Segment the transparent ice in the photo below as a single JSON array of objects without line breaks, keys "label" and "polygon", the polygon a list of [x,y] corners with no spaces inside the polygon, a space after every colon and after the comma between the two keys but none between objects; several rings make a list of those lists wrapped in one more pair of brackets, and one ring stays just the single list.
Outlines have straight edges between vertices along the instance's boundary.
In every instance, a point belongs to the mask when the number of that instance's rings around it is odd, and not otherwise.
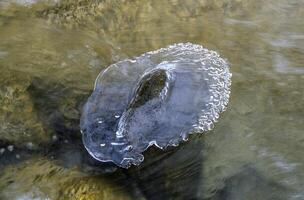
[{"label": "transparent ice", "polygon": [[127,168],[132,165],[139,165],[144,159],[142,154],[149,146],[154,145],[159,148],[164,149],[169,146],[176,146],[182,141],[187,139],[189,134],[205,132],[212,129],[219,116],[225,109],[229,99],[231,80],[231,76],[227,62],[214,51],[208,50],[199,45],[188,43],[179,43],[154,51],[146,53],[138,57],[121,61],[111,65],[99,74],[96,80],[94,91],[84,106],[81,121],[81,127],[84,145],[90,154],[96,159],[103,162],[112,162],[121,167]]}]

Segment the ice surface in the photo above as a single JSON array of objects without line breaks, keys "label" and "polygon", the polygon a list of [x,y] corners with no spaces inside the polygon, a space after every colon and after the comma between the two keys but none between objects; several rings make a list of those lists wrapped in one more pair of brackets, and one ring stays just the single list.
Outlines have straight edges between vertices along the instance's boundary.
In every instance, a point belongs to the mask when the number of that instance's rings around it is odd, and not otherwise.
[{"label": "ice surface", "polygon": [[220,114],[225,109],[229,99],[231,80],[231,76],[227,62],[214,51],[208,50],[199,45],[188,43],[179,43],[154,51],[146,53],[133,59],[127,59],[111,65],[98,75],[93,92],[84,107],[81,119],[81,127],[84,145],[90,154],[96,159],[103,162],[113,162],[121,167],[128,168],[131,164],[138,165],[145,159],[142,154],[149,146],[154,145],[162,149],[171,146],[177,146],[182,140],[186,140],[189,134],[196,133],[201,133],[212,129]]}]

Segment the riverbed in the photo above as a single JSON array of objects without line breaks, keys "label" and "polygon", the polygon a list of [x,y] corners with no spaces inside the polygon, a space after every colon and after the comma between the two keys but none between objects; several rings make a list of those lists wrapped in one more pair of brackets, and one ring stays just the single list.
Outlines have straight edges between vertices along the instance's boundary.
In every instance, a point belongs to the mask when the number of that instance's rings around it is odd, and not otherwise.
[{"label": "riverbed", "polygon": [[[304,9],[304,0],[216,0],[212,1],[202,0],[132,0],[74,0],[0,0],[0,199],[155,199],[258,200],[283,199],[304,200]],[[193,136],[186,142],[175,148],[170,148],[165,151],[152,148],[145,152],[145,161],[140,166],[122,169],[114,165],[100,163],[91,158],[82,145],[79,121],[83,104],[92,92],[97,75],[110,64],[179,42],[191,42],[217,52],[229,62],[232,79],[230,99],[227,109],[220,117],[213,130]]]}]

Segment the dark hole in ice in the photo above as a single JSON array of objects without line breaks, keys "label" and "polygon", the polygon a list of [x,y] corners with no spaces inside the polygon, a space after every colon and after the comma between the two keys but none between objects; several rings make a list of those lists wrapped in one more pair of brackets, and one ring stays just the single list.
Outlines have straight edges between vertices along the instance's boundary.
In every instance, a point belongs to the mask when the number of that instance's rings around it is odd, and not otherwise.
[{"label": "dark hole in ice", "polygon": [[135,98],[131,105],[130,106],[131,108],[135,108],[140,106],[144,104],[150,100],[158,97],[162,90],[165,86],[166,80],[166,75],[165,70],[158,70],[153,73],[149,73],[144,77],[141,80],[138,87],[135,92]]}]

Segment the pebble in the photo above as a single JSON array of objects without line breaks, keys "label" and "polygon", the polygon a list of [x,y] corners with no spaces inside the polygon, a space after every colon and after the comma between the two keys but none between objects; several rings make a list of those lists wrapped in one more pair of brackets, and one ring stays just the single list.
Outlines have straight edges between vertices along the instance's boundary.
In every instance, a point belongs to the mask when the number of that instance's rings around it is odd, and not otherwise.
[{"label": "pebble", "polygon": [[53,135],[52,138],[53,141],[57,141],[58,138],[57,135]]},{"label": "pebble", "polygon": [[32,148],[33,150],[33,146],[34,146],[32,142],[28,142],[26,145],[27,148],[31,150]]},{"label": "pebble", "polygon": [[3,149],[2,147],[0,150],[0,155],[2,155],[5,151],[4,147]]},{"label": "pebble", "polygon": [[7,149],[11,152],[14,150],[14,146],[13,145],[9,145],[8,147],[7,145]]}]

